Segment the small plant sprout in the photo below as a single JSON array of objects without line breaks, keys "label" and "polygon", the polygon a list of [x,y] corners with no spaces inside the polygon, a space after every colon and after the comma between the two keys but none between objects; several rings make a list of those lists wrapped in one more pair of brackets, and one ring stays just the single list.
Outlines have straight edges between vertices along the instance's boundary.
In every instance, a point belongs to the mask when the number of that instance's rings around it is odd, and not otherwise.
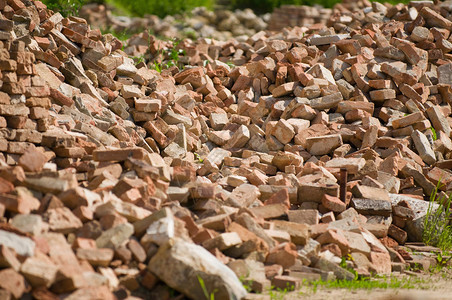
[{"label": "small plant sprout", "polygon": [[195,159],[200,163],[203,163],[203,159],[201,157],[198,153],[194,152]]},{"label": "small plant sprout", "polygon": [[231,61],[229,61],[225,63],[231,68],[234,68],[235,66],[235,64]]},{"label": "small plant sprout", "polygon": [[179,67],[180,56],[183,56],[187,53],[182,49],[178,49],[178,46],[181,40],[171,39],[173,44],[171,48],[166,50],[158,49],[157,53],[154,57],[150,67],[154,69],[160,73],[165,69],[175,66]]},{"label": "small plant sprout", "polygon": [[204,295],[206,299],[207,300],[215,300],[215,294],[216,290],[215,290],[209,294],[209,293],[206,286],[204,281],[200,275],[197,275],[198,281],[203,291]]},{"label": "small plant sprout", "polygon": [[430,129],[432,133],[433,142],[434,141],[438,140],[437,139],[437,135],[436,130],[432,127],[430,127]]},{"label": "small plant sprout", "polygon": [[240,276],[239,279],[242,284],[242,285],[249,294],[252,290],[252,286],[251,288],[252,281],[246,279],[245,276]]}]

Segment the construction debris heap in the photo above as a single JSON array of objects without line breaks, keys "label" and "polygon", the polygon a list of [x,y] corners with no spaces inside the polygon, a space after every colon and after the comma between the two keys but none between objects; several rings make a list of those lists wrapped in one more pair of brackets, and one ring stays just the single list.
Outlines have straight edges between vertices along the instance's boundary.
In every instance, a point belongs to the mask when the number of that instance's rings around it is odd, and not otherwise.
[{"label": "construction debris heap", "polygon": [[451,2],[413,1],[409,4],[386,5],[359,1],[337,4],[327,24],[293,27],[277,31],[261,31],[249,37],[219,42],[211,39],[185,40],[176,43],[158,40],[147,32],[136,35],[124,44],[112,35],[91,29],[84,19],[51,12],[40,1],[0,0],[0,299],[18,299],[26,295],[39,299],[124,299],[131,295],[148,299],[170,299],[170,288],[191,299],[204,299],[206,290],[218,299],[241,299],[248,295],[238,278],[244,278],[255,293],[273,287],[299,286],[304,280],[353,279],[356,274],[339,266],[343,257],[350,258],[347,265],[360,275],[387,274],[415,264],[428,268],[433,259],[410,254],[408,247],[420,251],[426,248],[405,242],[421,242],[429,197],[438,185],[440,197],[452,190],[451,106],[452,102],[452,6]]}]

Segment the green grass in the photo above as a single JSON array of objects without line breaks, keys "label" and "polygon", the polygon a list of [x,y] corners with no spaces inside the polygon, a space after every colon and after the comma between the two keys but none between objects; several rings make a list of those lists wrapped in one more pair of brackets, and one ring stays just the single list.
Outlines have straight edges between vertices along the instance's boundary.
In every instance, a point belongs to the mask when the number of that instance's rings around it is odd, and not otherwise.
[{"label": "green grass", "polygon": [[309,295],[312,295],[318,292],[333,289],[339,289],[352,291],[361,290],[369,291],[370,290],[381,289],[385,290],[390,289],[398,290],[403,289],[429,289],[431,285],[430,280],[426,281],[425,279],[414,276],[394,277],[396,276],[376,276],[372,278],[364,277],[350,281],[344,280],[333,280],[325,281],[319,280],[311,282],[304,280],[299,290],[294,291],[293,287],[288,286],[286,289],[276,289],[273,287],[264,293],[269,295],[271,300],[283,300],[287,298],[292,299],[296,299],[294,293],[300,296],[306,297],[306,299],[309,299]]},{"label": "green grass", "polygon": [[452,252],[448,251],[450,252],[442,253],[444,252],[438,252],[436,257],[437,265],[429,270],[432,272],[437,273],[442,271],[445,269],[451,269],[450,262],[452,258]]},{"label": "green grass", "polygon": [[269,295],[271,300],[284,300],[286,295],[290,292],[294,290],[294,287],[289,285],[289,283],[287,283],[287,287],[283,289],[279,288],[274,289],[276,288],[273,286],[271,287],[269,291]]},{"label": "green grass", "polygon": [[372,278],[366,277],[350,281],[344,280],[338,280],[324,281],[320,280],[312,282],[308,285],[312,290],[315,294],[320,288],[329,289],[336,289],[359,290],[387,289],[423,289],[428,288],[425,281],[417,277],[404,277],[400,278],[392,276],[376,276]]},{"label": "green grass", "polygon": [[[430,201],[426,217],[425,217],[424,221],[423,242],[427,245],[434,246],[440,248],[443,253],[451,252],[452,248],[452,226],[450,225],[452,193],[448,197],[444,196],[440,196],[438,192],[441,185],[441,179],[430,196]],[[435,210],[434,207],[436,203],[439,207]]]},{"label": "green grass", "polygon": [[353,257],[352,259],[351,255],[346,256],[348,257],[342,257],[341,261],[340,266],[341,267],[347,270],[353,274],[354,274],[355,277],[353,278],[356,280],[358,280],[358,275],[357,271],[353,268],[351,268],[347,267],[347,265],[346,261],[348,260],[353,261]]}]

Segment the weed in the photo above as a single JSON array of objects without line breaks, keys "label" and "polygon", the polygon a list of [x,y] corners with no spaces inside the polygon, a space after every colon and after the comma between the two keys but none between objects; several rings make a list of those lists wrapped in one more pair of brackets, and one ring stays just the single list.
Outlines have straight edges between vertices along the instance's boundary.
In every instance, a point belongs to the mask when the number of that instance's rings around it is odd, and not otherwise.
[{"label": "weed", "polygon": [[169,57],[169,61],[166,64],[166,68],[168,68],[172,66],[178,66],[178,61],[179,63],[180,56],[184,56],[186,54],[184,50],[182,49],[178,49],[178,46],[181,40],[173,39],[173,46],[171,49],[167,50],[167,56]]},{"label": "weed", "polygon": [[231,68],[234,68],[235,66],[235,64],[231,61],[229,61],[225,63]]},{"label": "weed", "polygon": [[140,31],[135,32],[135,29],[133,33],[127,30],[118,31],[110,27],[109,27],[104,30],[101,31],[103,36],[104,35],[107,34],[111,34],[119,40],[125,42],[123,41],[127,41],[134,33],[136,33]]},{"label": "weed", "polygon": [[153,62],[150,66],[150,68],[155,70],[160,73],[162,72],[163,68],[162,64],[159,62]]},{"label": "weed", "polygon": [[452,194],[448,196],[439,196],[438,190],[441,186],[441,181],[439,181],[435,189],[430,196],[430,201],[427,213],[424,219],[423,242],[427,245],[431,245],[440,248],[443,253],[452,250],[452,227],[450,224],[451,210],[450,212],[451,206]]},{"label": "weed", "polygon": [[419,263],[414,263],[412,267],[411,266],[410,270],[415,272],[420,271],[423,269],[422,265]]},{"label": "weed", "polygon": [[341,267],[347,270],[353,274],[354,274],[354,279],[356,280],[358,279],[358,275],[357,271],[353,268],[349,268],[347,265],[346,261],[348,260],[353,261],[353,257],[352,259],[351,255],[346,256],[348,257],[343,256],[341,260],[340,267]]},{"label": "weed", "polygon": [[198,153],[194,152],[195,159],[198,161],[196,162],[203,163],[203,159],[201,157]]},{"label": "weed", "polygon": [[438,252],[437,255],[437,261],[438,265],[442,267],[446,266],[451,259],[452,257],[450,251],[447,256],[444,256],[442,252]]},{"label": "weed", "polygon": [[[431,267],[430,270],[431,272],[436,273],[443,271],[443,269],[448,268],[450,268],[449,263],[451,260],[452,259],[451,252],[445,252],[441,251],[437,253],[436,261],[437,263],[435,267]],[[445,272],[441,275],[444,276]]]},{"label": "weed", "polygon": [[184,50],[178,48],[180,40],[175,39],[171,39],[173,44],[171,48],[166,50],[158,49],[157,54],[154,58],[152,62],[150,68],[154,69],[160,73],[165,69],[175,66],[179,67],[180,56],[184,56],[186,54]]},{"label": "weed", "polygon": [[432,127],[430,127],[430,129],[432,133],[433,142],[434,141],[438,140],[437,139],[437,135],[436,130]]},{"label": "weed", "polygon": [[271,300],[284,300],[287,293],[294,290],[294,286],[290,286],[288,282],[287,284],[287,287],[283,289],[279,288],[274,289],[274,286],[272,286],[269,292],[269,295]]},{"label": "weed", "polygon": [[252,292],[252,286],[251,288],[252,282],[253,281],[247,280],[246,281],[245,276],[240,276],[239,279],[242,284],[242,285],[248,293]]},{"label": "weed", "polygon": [[215,296],[216,290],[215,290],[209,294],[208,290],[207,289],[204,281],[199,274],[198,276],[197,274],[198,282],[199,282],[202,289],[205,297],[206,297],[206,300],[215,300]]},{"label": "weed", "polygon": [[145,62],[145,60],[144,55],[139,55],[141,56],[133,56],[132,59],[134,60],[135,64],[139,64],[143,62]]},{"label": "weed", "polygon": [[149,66],[150,68],[155,70],[161,73],[164,67],[162,61],[163,54],[163,50],[162,49],[158,49],[156,54],[150,66]]}]

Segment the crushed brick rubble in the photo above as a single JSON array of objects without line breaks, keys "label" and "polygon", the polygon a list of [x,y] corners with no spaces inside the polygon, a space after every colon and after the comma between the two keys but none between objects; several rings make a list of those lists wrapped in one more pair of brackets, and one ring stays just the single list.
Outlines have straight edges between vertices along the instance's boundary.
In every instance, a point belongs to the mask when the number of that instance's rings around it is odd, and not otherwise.
[{"label": "crushed brick rubble", "polygon": [[[277,31],[260,31],[244,40],[185,39],[176,45],[185,52],[178,62],[186,68],[171,67],[160,73],[148,67],[150,60],[177,46],[144,33],[133,36],[126,45],[111,35],[92,29],[82,17],[63,18],[38,1],[0,0],[0,299],[74,299],[204,299],[202,284],[219,299],[251,298],[238,279],[245,280],[254,293],[271,288],[299,287],[305,280],[353,279],[355,274],[340,266],[342,256],[350,258],[346,263],[360,275],[404,273],[409,265],[427,268],[435,264],[435,248],[422,245],[423,220],[427,212],[429,196],[440,181],[439,194],[444,195],[452,190],[451,106],[452,102],[452,2],[415,1],[394,5],[351,1],[336,5],[327,24],[292,27]],[[147,60],[136,63],[130,56],[144,55]]]}]

